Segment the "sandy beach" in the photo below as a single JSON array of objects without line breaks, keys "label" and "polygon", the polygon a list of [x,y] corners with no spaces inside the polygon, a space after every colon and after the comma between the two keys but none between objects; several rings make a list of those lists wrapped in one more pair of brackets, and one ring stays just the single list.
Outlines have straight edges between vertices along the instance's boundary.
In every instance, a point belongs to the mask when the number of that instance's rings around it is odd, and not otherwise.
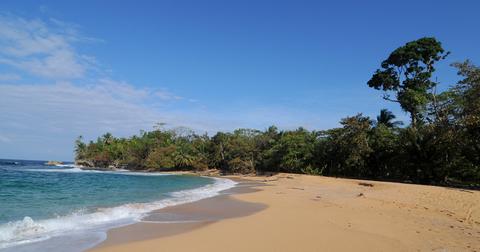
[{"label": "sandy beach", "polygon": [[106,241],[96,247],[91,251],[271,251],[480,251],[480,191],[384,182],[341,179],[325,177],[290,174],[278,174],[270,177],[242,177],[240,187],[230,194],[162,210],[157,215],[153,214],[150,220],[129,226],[110,230]]}]

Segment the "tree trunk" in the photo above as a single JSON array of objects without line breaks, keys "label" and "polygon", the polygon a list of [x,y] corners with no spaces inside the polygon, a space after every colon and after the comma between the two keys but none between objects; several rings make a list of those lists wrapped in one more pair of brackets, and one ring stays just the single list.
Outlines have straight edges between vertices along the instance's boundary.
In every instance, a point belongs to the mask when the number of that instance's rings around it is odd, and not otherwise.
[{"label": "tree trunk", "polygon": [[417,127],[417,118],[415,113],[414,112],[410,112],[411,118],[411,127],[414,129],[418,128]]}]

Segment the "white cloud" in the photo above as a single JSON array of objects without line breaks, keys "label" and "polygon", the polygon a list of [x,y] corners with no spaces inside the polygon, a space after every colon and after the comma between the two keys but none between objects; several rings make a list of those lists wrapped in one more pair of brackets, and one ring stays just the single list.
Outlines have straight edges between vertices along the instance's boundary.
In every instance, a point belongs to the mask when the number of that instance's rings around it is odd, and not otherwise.
[{"label": "white cloud", "polygon": [[87,139],[94,139],[106,132],[110,132],[117,136],[127,137],[138,133],[141,129],[150,130],[159,122],[167,123],[167,127],[185,126],[193,129],[200,133],[217,129],[227,124],[231,126],[236,125],[225,118],[218,120],[205,111],[200,111],[191,107],[180,110],[150,106],[144,101],[156,98],[155,92],[137,88],[122,82],[118,83],[108,81],[95,85],[77,85],[67,82],[44,85],[32,84],[0,84],[0,132],[8,133],[8,137],[0,134],[0,157],[34,159],[49,159],[72,160],[73,154],[73,141],[77,136],[82,135]]},{"label": "white cloud", "polygon": [[[6,157],[18,157],[30,159],[56,159],[71,160],[73,152],[73,141],[79,135],[84,135],[88,139],[93,139],[107,131],[119,136],[129,136],[136,133],[141,129],[150,130],[157,122],[167,123],[168,127],[183,126],[191,128],[200,133],[207,131],[212,133],[218,130],[227,131],[242,127],[264,128],[275,122],[281,128],[302,125],[313,121],[312,115],[285,108],[260,108],[250,104],[231,104],[227,107],[208,108],[199,101],[175,94],[163,88],[154,89],[140,88],[123,81],[119,81],[105,74],[108,70],[100,67],[95,57],[79,54],[75,47],[75,42],[97,40],[80,36],[77,26],[53,19],[48,22],[40,20],[27,20],[17,17],[0,15],[0,63],[18,69],[23,78],[14,74],[0,74],[0,133],[8,133],[8,137],[0,134],[0,153]],[[39,82],[48,84],[21,84],[17,82],[34,79],[24,75],[25,73],[42,78]],[[7,83],[15,80],[15,84]]]},{"label": "white cloud", "polygon": [[85,132],[94,137],[107,131],[109,131],[123,135],[135,134],[139,129],[150,129],[158,122],[164,122],[171,126],[185,126],[202,131],[221,128],[221,122],[226,123],[228,119],[217,120],[202,108],[188,107],[181,110],[151,106],[145,101],[153,100],[158,96],[158,92],[134,87],[124,82],[120,82],[104,79],[94,85],[77,85],[67,82],[44,85],[15,84],[15,85],[0,84],[0,121],[5,123],[0,124],[0,131],[24,131],[39,135],[39,131],[46,132]]},{"label": "white cloud", "polygon": [[[162,89],[151,89],[135,87],[124,81],[118,81],[108,75],[109,69],[100,66],[95,57],[78,53],[76,47],[78,42],[98,42],[102,40],[85,37],[79,34],[77,25],[54,19],[45,20],[29,20],[16,16],[0,14],[0,64],[7,65],[6,69],[15,68],[23,76],[7,73],[0,74],[0,132],[7,132],[9,137],[0,134],[0,154],[10,156],[21,154],[26,158],[38,158],[50,156],[46,149],[57,150],[56,154],[62,158],[71,157],[75,137],[81,134],[90,140],[108,131],[121,136],[127,136],[137,133],[141,129],[149,130],[158,122],[166,122],[171,126],[187,125],[201,130],[209,127],[196,120],[189,120],[188,112],[184,113],[165,109],[173,101],[180,101],[182,97]],[[20,84],[27,80],[45,84]]]},{"label": "white cloud", "polygon": [[72,45],[76,42],[88,40],[87,38],[80,36],[75,26],[64,23],[57,20],[52,20],[48,23],[41,20],[28,20],[14,16],[2,15],[0,18],[0,63],[8,65],[27,72],[33,75],[51,79],[74,79],[83,77],[89,68],[93,67],[91,57],[79,54]]},{"label": "white cloud", "polygon": [[[184,107],[152,106],[147,101],[156,99],[158,92],[134,87],[124,82],[117,82],[105,79],[94,85],[76,85],[69,82],[61,82],[46,85],[24,84],[0,84],[0,132],[9,133],[8,138],[0,135],[0,152],[7,157],[15,157],[9,152],[25,153],[24,158],[54,159],[71,160],[73,153],[73,141],[78,135],[82,135],[87,139],[93,139],[107,132],[126,137],[138,133],[140,129],[151,130],[155,124],[160,122],[167,123],[167,127],[186,126],[200,133],[205,132],[213,133],[218,130],[229,131],[238,128],[250,127],[262,129],[274,123],[281,128],[294,128],[301,125],[311,128],[321,124],[318,119],[307,113],[301,113],[294,109],[248,107],[235,109],[231,107],[223,109],[219,108],[214,110],[186,101]],[[46,152],[46,147],[55,150],[55,155]]]},{"label": "white cloud", "polygon": [[5,143],[7,143],[11,142],[11,139],[6,136],[4,136],[0,135],[0,142]]},{"label": "white cloud", "polygon": [[35,141],[39,138],[47,139],[45,144],[55,143],[59,141],[69,141],[69,145],[61,147],[63,151],[72,147],[71,143],[75,137],[81,134],[93,138],[108,131],[120,135],[126,136],[136,133],[140,129],[150,129],[156,122],[166,120],[159,112],[150,109],[135,101],[137,94],[128,91],[122,93],[121,98],[116,97],[121,91],[113,94],[107,89],[103,89],[95,85],[89,86],[79,86],[69,83],[61,83],[48,85],[0,85],[0,122],[0,132],[7,132],[18,139],[18,143]]},{"label": "white cloud", "polygon": [[94,88],[97,92],[110,94],[113,97],[124,100],[135,101],[143,100],[148,98],[152,93],[146,89],[136,88],[124,81],[117,81],[110,79],[104,78],[99,79]]},{"label": "white cloud", "polygon": [[0,73],[0,81],[16,81],[21,79],[21,76],[16,74],[2,73]]},{"label": "white cloud", "polygon": [[161,99],[162,100],[166,101],[177,100],[183,100],[184,98],[184,97],[179,96],[172,93],[166,90],[161,90],[156,92],[155,91],[155,96]]}]

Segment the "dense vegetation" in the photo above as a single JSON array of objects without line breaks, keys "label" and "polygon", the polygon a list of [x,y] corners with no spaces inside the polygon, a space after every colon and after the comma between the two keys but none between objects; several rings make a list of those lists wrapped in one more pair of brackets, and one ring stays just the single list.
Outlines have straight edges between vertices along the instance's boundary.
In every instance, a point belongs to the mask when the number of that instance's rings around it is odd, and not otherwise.
[{"label": "dense vegetation", "polygon": [[467,61],[453,64],[462,80],[443,92],[436,94],[437,82],[432,80],[435,63],[446,58],[448,54],[435,38],[423,38],[411,42],[393,51],[374,74],[368,83],[370,87],[384,91],[384,99],[399,103],[402,109],[410,114],[410,124],[403,127],[403,122],[395,121],[395,117],[390,111],[383,109],[375,119],[358,114],[341,120],[341,127],[323,131],[309,131],[303,128],[290,131],[278,130],[274,125],[263,131],[248,129],[238,129],[232,132],[218,132],[213,136],[199,135],[185,128],[166,129],[160,124],[152,132],[144,132],[129,138],[117,138],[108,133],[86,145],[80,137],[76,143],[76,160],[87,165],[99,167],[115,166],[131,169],[167,170],[174,169],[204,170],[209,168],[221,170],[228,173],[249,173],[270,171],[315,174],[333,176],[353,177],[441,184],[478,184],[480,180],[480,68]]}]

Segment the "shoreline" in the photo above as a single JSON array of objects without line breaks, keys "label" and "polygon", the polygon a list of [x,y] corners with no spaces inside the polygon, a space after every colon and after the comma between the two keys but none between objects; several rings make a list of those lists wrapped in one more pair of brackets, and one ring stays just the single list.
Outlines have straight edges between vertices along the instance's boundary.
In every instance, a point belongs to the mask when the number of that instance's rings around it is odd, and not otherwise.
[{"label": "shoreline", "polygon": [[259,191],[253,187],[262,186],[260,183],[253,184],[242,179],[229,177],[228,179],[238,182],[235,186],[229,189],[219,192],[221,194],[196,201],[172,206],[152,211],[144,218],[140,222],[108,230],[106,239],[92,248],[93,250],[105,248],[112,246],[162,237],[166,237],[191,231],[226,219],[244,217],[254,214],[265,209],[266,205],[258,203],[252,203],[236,199],[232,196],[239,194],[244,194]]},{"label": "shoreline", "polygon": [[[191,203],[175,206],[195,215],[202,204],[219,208],[231,204],[231,200],[244,204],[262,204],[266,207],[250,214],[216,219],[212,221],[177,223],[143,223],[110,230],[107,239],[89,251],[189,251],[194,247],[196,251],[222,251],[227,245],[230,251],[393,251],[480,251],[480,192],[449,188],[351,179],[344,179],[293,174],[278,174],[270,177],[221,176],[222,178],[241,179],[247,183],[253,183],[248,192],[230,194],[225,197],[219,196]],[[134,237],[129,240],[124,237]]]},{"label": "shoreline", "polygon": [[[209,183],[195,188],[173,191],[171,195],[153,201],[134,203],[126,203],[118,205],[112,207],[100,208],[92,212],[88,212],[84,214],[75,214],[65,215],[55,218],[47,218],[33,221],[30,217],[26,217],[27,219],[13,223],[15,225],[6,226],[6,235],[12,234],[17,240],[10,243],[0,244],[6,246],[0,248],[0,250],[11,251],[34,251],[39,249],[53,251],[62,251],[58,248],[64,248],[68,247],[74,251],[84,251],[93,248],[104,241],[110,229],[131,225],[137,223],[139,218],[142,218],[160,209],[186,204],[200,200],[217,196],[221,192],[234,187],[236,183],[230,179],[218,178],[211,177]],[[33,230],[36,235],[25,236],[22,241],[18,237],[19,232]],[[160,178],[166,178],[171,176],[160,176]],[[78,226],[71,229],[72,225]],[[182,175],[177,173],[172,175]],[[69,171],[75,173],[78,171]],[[203,177],[202,180],[208,180]]]}]

